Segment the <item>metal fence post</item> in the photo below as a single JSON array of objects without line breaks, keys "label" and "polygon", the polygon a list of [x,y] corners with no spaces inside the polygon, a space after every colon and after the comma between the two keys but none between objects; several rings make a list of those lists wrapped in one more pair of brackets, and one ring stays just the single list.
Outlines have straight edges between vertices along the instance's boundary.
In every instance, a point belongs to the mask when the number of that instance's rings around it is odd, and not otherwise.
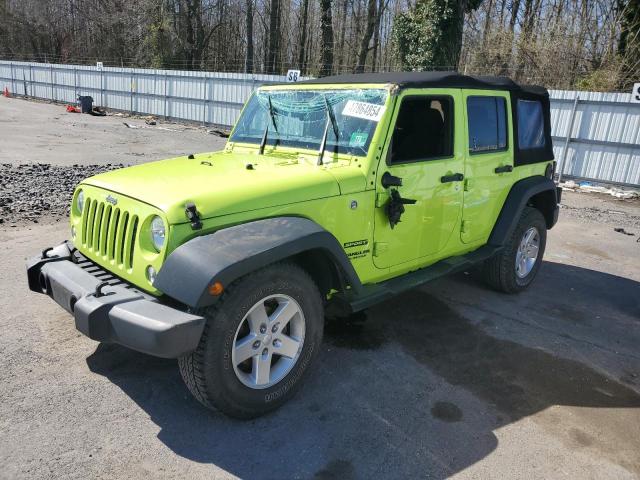
[{"label": "metal fence post", "polygon": [[202,93],[203,97],[203,108],[202,121],[202,125],[204,126],[206,122],[207,100],[207,77],[202,77],[203,81]]},{"label": "metal fence post", "polygon": [[34,97],[33,92],[33,78],[32,65],[30,62],[29,67],[29,84],[30,96],[33,97]]},{"label": "metal fence post", "polygon": [[16,94],[15,83],[14,66],[12,61],[10,64],[11,80],[12,90],[11,94]]},{"label": "metal fence post", "polygon": [[164,120],[166,121],[168,117],[168,76],[165,70],[164,77]]},{"label": "metal fence post", "polygon": [[135,72],[131,71],[130,82],[130,113],[133,114],[134,112],[133,108],[134,104],[134,90]]},{"label": "metal fence post", "polygon": [[27,97],[29,96],[28,92],[30,91],[30,88],[27,87],[26,70],[24,65],[23,64],[22,71],[22,76],[24,92],[25,97]]},{"label": "metal fence post", "polygon": [[51,100],[55,102],[54,87],[53,68],[53,64],[50,63],[50,76],[51,96]]},{"label": "metal fence post", "polygon": [[579,95],[576,95],[573,104],[569,124],[564,147],[563,152],[558,170],[558,183],[561,183],[562,179],[563,170],[565,166],[566,160],[568,154],[568,150],[571,140],[571,136],[573,129],[577,108],[579,101]]},{"label": "metal fence post", "polygon": [[105,108],[108,108],[108,89],[106,83],[107,78],[108,80],[108,76],[105,76],[103,70],[103,80],[102,78],[103,84],[103,90],[105,94],[105,96],[104,105],[101,105]]},{"label": "metal fence post", "polygon": [[105,107],[104,98],[104,70],[103,72],[104,66],[100,71],[100,103],[101,107]]}]

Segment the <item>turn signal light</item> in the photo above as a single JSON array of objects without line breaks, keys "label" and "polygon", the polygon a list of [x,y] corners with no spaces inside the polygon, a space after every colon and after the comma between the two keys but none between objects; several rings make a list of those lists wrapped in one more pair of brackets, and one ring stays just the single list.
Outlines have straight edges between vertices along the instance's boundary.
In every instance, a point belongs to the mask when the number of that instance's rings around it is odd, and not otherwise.
[{"label": "turn signal light", "polygon": [[223,293],[224,289],[223,285],[218,281],[216,281],[208,287],[208,291],[210,295],[215,296],[219,296]]}]

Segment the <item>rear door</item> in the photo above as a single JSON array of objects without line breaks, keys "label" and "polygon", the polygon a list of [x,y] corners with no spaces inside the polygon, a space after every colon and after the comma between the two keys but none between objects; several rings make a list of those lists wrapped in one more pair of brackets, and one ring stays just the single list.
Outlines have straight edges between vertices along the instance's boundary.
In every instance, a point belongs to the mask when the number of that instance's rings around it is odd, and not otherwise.
[{"label": "rear door", "polygon": [[513,148],[510,97],[509,93],[501,91],[465,90],[463,95],[466,116],[467,136],[466,134],[464,198],[460,239],[465,243],[485,242],[491,231],[502,206],[502,199],[512,184],[513,156]]}]

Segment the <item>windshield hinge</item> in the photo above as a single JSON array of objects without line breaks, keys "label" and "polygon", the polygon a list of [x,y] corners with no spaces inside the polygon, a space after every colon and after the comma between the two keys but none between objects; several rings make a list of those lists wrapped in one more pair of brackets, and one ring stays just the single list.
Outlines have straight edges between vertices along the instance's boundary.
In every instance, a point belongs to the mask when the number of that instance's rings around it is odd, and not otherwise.
[{"label": "windshield hinge", "polygon": [[376,202],[375,206],[379,208],[385,206],[389,198],[389,194],[385,191],[386,192],[378,192],[376,195]]},{"label": "windshield hinge", "polygon": [[387,242],[375,242],[373,248],[373,255],[374,257],[378,257],[382,255],[384,253],[388,251],[389,245]]}]

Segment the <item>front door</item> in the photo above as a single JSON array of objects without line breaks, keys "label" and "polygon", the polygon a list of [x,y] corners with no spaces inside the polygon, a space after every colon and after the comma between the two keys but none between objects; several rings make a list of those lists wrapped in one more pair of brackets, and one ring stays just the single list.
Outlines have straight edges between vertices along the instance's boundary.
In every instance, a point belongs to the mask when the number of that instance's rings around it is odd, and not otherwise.
[{"label": "front door", "polygon": [[[464,163],[464,132],[454,133],[454,118],[463,118],[462,95],[459,89],[411,89],[403,92],[397,100],[392,122],[394,126],[391,138],[387,143],[377,172],[375,228],[374,233],[374,264],[379,268],[386,268],[423,258],[427,261],[445,248],[459,225],[461,212]],[[390,209],[389,202],[393,196],[394,208]],[[400,205],[403,200],[416,203]],[[403,207],[404,213],[398,214]]]}]

